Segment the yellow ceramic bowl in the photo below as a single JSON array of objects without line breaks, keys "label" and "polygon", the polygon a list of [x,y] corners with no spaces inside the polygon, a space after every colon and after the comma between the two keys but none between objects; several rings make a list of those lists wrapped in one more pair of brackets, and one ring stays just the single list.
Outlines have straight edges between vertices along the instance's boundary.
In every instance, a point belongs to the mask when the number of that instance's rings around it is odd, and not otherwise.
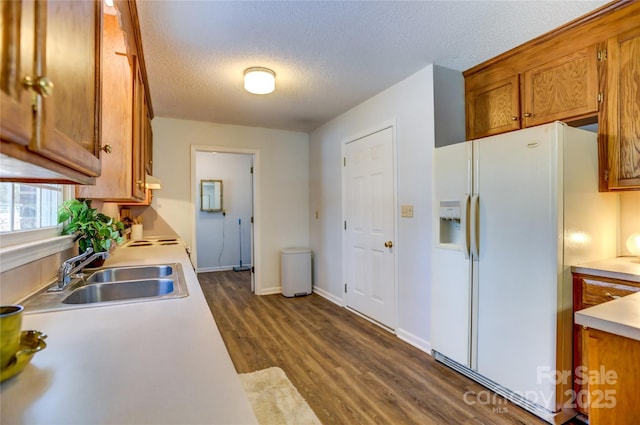
[{"label": "yellow ceramic bowl", "polygon": [[5,368],[14,358],[20,347],[23,305],[9,305],[7,306],[0,306],[0,368]]}]

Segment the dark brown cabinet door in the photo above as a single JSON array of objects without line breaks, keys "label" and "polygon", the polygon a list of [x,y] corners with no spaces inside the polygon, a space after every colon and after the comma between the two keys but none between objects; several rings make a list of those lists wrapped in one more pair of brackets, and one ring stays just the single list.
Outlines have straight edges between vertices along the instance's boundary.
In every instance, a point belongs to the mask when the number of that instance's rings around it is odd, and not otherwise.
[{"label": "dark brown cabinet door", "polygon": [[607,45],[607,72],[606,109],[604,116],[604,126],[608,152],[608,185],[610,189],[619,189],[640,188],[640,43],[640,27],[609,39]]},{"label": "dark brown cabinet door", "polygon": [[467,133],[469,138],[474,139],[520,129],[519,96],[519,75],[515,76],[490,84],[478,87],[467,91]]}]

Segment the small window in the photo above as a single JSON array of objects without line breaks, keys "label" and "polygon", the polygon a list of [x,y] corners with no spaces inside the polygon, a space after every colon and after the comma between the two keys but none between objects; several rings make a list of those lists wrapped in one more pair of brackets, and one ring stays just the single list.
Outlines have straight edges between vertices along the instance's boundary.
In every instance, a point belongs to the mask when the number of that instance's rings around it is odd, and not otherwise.
[{"label": "small window", "polygon": [[64,200],[73,198],[76,186],[70,185],[0,182],[0,271],[3,272],[66,250],[74,247],[74,236],[60,236],[61,225],[57,225],[57,210]]},{"label": "small window", "polygon": [[1,182],[0,187],[0,233],[5,234],[11,232],[40,229],[57,226],[57,209],[63,201],[63,185],[52,184],[11,183]]}]

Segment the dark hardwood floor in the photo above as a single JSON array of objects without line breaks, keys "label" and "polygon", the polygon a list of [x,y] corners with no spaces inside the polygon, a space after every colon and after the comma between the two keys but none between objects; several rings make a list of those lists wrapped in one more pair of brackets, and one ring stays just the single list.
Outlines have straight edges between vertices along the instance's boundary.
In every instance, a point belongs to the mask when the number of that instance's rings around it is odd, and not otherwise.
[{"label": "dark hardwood floor", "polygon": [[487,424],[544,424],[541,420],[436,361],[429,355],[404,342],[392,334],[315,294],[298,298],[286,298],[279,295],[257,296],[250,293],[250,272],[222,272],[202,273],[197,275],[238,374],[275,366],[281,367],[323,424]]}]

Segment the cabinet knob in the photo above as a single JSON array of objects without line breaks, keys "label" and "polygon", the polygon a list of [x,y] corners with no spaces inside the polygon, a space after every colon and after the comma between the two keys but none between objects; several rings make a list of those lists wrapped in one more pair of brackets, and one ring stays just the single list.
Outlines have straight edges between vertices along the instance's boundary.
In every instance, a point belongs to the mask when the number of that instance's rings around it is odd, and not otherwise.
[{"label": "cabinet knob", "polygon": [[23,85],[33,90],[37,93],[43,97],[47,97],[53,94],[54,84],[48,77],[44,76],[39,77],[34,80],[29,76],[25,76],[23,80]]},{"label": "cabinet knob", "polygon": [[527,117],[531,117],[532,114],[530,113],[525,113],[524,116]]},{"label": "cabinet knob", "polygon": [[101,146],[99,150],[103,151],[108,154],[111,154],[112,152],[112,145],[110,144],[105,145]]},{"label": "cabinet knob", "polygon": [[388,241],[384,243],[384,246],[387,248],[391,248],[393,247],[393,243],[392,241]]},{"label": "cabinet knob", "polygon": [[511,119],[513,121],[517,121],[518,119],[518,117],[516,116],[512,116]]}]

